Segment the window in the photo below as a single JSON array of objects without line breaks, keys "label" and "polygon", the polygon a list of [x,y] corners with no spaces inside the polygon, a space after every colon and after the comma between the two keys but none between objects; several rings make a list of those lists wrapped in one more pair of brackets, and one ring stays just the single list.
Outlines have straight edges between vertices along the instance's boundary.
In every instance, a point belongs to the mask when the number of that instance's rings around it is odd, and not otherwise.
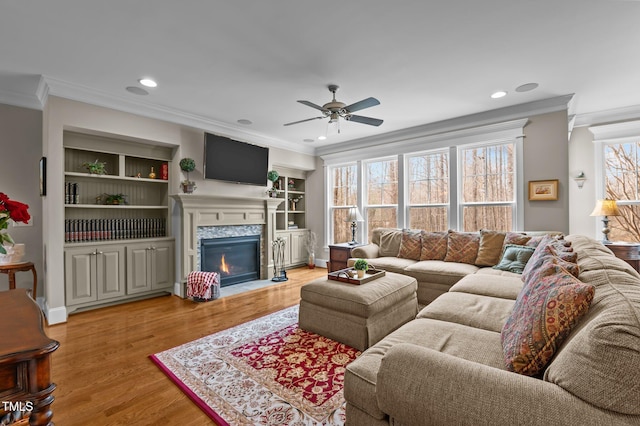
[{"label": "window", "polygon": [[462,226],[463,231],[477,231],[481,229],[488,229],[508,231],[513,229],[515,213],[515,143],[505,143],[493,145],[460,148],[460,169],[462,184],[460,199]]},{"label": "window", "polygon": [[604,191],[606,197],[616,200],[620,211],[620,216],[609,217],[611,231],[608,238],[613,241],[619,241],[640,242],[640,142],[632,141],[632,142],[604,144]]},{"label": "window", "polygon": [[397,158],[369,162],[365,163],[366,200],[365,201],[365,218],[369,235],[369,241],[373,229],[380,227],[398,227],[397,213],[398,193],[398,162]]},{"label": "window", "polygon": [[332,193],[330,211],[332,239],[333,243],[339,243],[351,241],[351,236],[350,223],[346,222],[349,207],[357,205],[357,164],[352,164],[331,168],[330,173]]},{"label": "window", "polygon": [[408,204],[408,228],[430,231],[446,231],[448,227],[449,185],[449,160],[448,151],[443,151],[409,156],[407,160]]}]

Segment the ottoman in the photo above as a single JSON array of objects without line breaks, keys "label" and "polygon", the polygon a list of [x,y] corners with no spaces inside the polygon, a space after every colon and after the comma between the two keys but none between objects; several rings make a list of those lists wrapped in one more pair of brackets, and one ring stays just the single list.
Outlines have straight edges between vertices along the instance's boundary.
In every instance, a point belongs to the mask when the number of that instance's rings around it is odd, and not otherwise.
[{"label": "ottoman", "polygon": [[363,284],[357,285],[321,278],[301,286],[301,299],[299,311],[299,325],[302,329],[316,333],[348,345],[361,351],[365,350],[402,325],[416,317],[418,308],[416,292],[418,283],[414,278],[404,275],[387,272],[385,276]]}]

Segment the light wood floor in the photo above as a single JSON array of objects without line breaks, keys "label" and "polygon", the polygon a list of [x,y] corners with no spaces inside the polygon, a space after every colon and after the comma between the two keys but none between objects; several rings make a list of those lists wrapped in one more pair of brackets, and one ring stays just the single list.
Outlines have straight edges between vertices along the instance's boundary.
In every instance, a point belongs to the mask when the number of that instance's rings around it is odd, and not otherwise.
[{"label": "light wood floor", "polygon": [[299,303],[299,290],[302,284],[327,273],[326,269],[318,268],[311,270],[305,267],[287,271],[289,281],[272,286],[204,303],[197,303],[174,296],[165,296],[71,315],[67,323],[45,327],[46,335],[60,342],[60,347],[52,356],[52,378],[57,385],[52,406],[54,414],[53,421],[59,426],[90,425],[201,425],[213,424],[211,420],[184,395],[147,357],[156,353]]}]

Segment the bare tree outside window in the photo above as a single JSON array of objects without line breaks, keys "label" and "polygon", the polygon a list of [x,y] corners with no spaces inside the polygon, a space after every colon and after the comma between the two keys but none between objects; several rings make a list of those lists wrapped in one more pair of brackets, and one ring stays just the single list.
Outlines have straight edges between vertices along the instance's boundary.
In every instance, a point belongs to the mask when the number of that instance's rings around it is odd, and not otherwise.
[{"label": "bare tree outside window", "polygon": [[611,231],[608,237],[613,241],[640,242],[640,142],[628,142],[630,143],[610,144],[604,146],[604,159],[605,191],[606,197],[617,201],[621,216],[609,217],[609,227]]},{"label": "bare tree outside window", "polygon": [[370,242],[373,229],[380,227],[397,227],[398,177],[398,163],[397,159],[386,159],[378,161],[366,163],[366,201],[367,205],[365,206],[368,235]]},{"label": "bare tree outside window", "polygon": [[409,202],[408,218],[409,227],[413,229],[420,229],[428,231],[446,231],[448,227],[449,181],[449,158],[448,151],[427,153],[409,157],[407,163]]},{"label": "bare tree outside window", "polygon": [[331,211],[332,221],[333,243],[341,243],[351,241],[351,236],[350,223],[346,222],[349,207],[357,205],[357,166],[353,164],[332,168],[332,202]]},{"label": "bare tree outside window", "polygon": [[489,229],[507,231],[512,230],[515,201],[515,145],[511,143],[461,149],[462,187],[462,201],[463,231],[477,231],[481,229]]}]

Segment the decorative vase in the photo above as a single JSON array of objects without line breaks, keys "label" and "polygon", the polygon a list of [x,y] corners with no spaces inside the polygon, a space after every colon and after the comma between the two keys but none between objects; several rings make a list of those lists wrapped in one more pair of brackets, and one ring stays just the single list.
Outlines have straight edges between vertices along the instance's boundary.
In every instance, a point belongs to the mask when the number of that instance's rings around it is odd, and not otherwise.
[{"label": "decorative vase", "polygon": [[365,273],[365,271],[363,270],[357,270],[357,275],[359,279],[362,279],[364,277]]},{"label": "decorative vase", "polygon": [[196,186],[195,182],[189,181],[182,181],[181,184],[183,192],[188,194],[193,193],[193,192],[196,188]]},{"label": "decorative vase", "polygon": [[150,179],[154,179],[156,178],[156,174],[154,170],[154,167],[151,167],[151,170],[148,176]]},{"label": "decorative vase", "polygon": [[308,258],[308,268],[310,269],[314,269],[315,267],[315,254],[314,252],[310,252]]},{"label": "decorative vase", "polygon": [[7,244],[3,245],[7,253],[5,254],[0,254],[0,265],[16,264],[21,262],[25,254],[25,244],[13,244],[15,245]]}]

